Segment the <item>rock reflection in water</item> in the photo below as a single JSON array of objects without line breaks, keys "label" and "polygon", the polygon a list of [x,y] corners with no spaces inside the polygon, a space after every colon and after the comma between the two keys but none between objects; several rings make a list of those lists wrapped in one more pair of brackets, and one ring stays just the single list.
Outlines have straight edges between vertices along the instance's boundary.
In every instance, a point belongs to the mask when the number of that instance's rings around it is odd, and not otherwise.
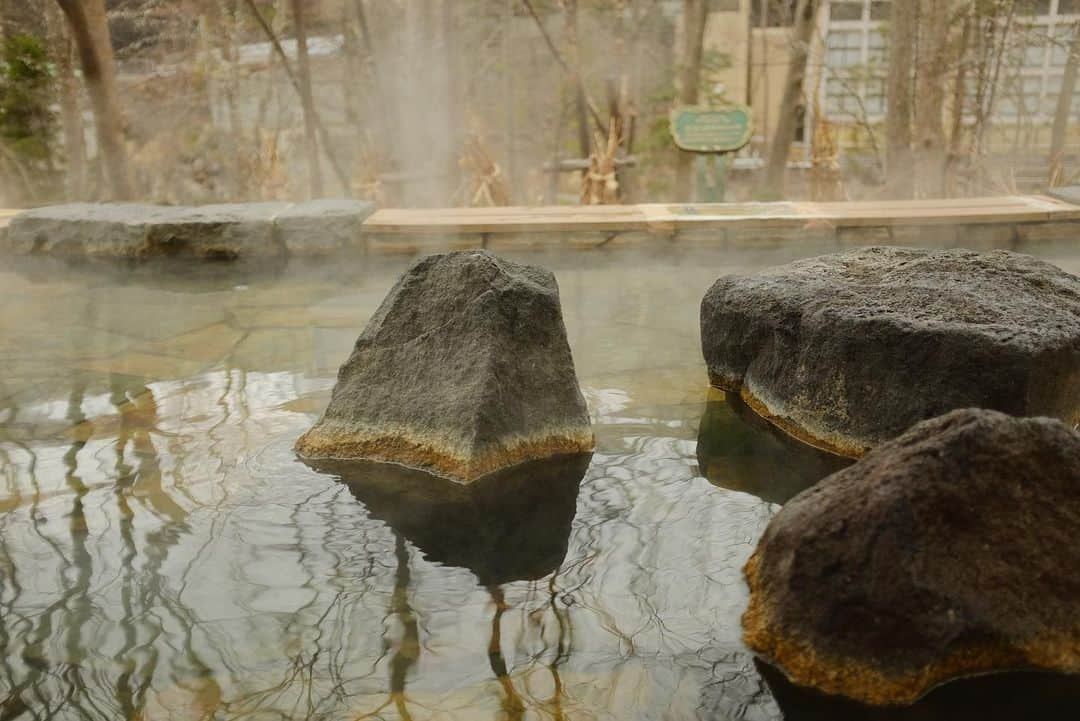
[{"label": "rock reflection in water", "polygon": [[566,555],[579,486],[591,458],[591,453],[529,462],[488,475],[464,486],[424,472],[395,465],[366,462],[314,461],[309,464],[318,471],[337,476],[374,517],[382,521],[421,550],[428,561],[468,569],[474,573],[482,585],[490,587],[514,581],[540,579],[558,568]]},{"label": "rock reflection in water", "polygon": [[[490,474],[464,485],[422,471],[396,465],[359,461],[309,461],[314,469],[337,477],[366,508],[370,516],[386,523],[394,532],[396,571],[391,610],[404,630],[390,660],[390,701],[403,719],[411,718],[406,695],[407,676],[419,660],[421,650],[420,629],[409,599],[410,559],[406,540],[422,552],[427,561],[470,570],[489,594],[493,607],[487,661],[503,692],[502,711],[506,718],[521,718],[526,708],[512,681],[502,649],[502,615],[508,608],[502,584],[542,578],[557,570],[566,556],[580,485],[593,454],[577,454],[525,463]],[[553,676],[558,679],[558,660],[551,668]]]},{"label": "rock reflection in water", "polygon": [[955,681],[941,686],[910,707],[869,707],[839,697],[827,696],[793,685],[774,667],[757,661],[758,671],[764,678],[787,721],[1015,721],[1019,719],[1044,719],[1065,718],[1069,709],[1080,709],[1080,678],[1036,672],[997,674]]},{"label": "rock reflection in water", "polygon": [[733,490],[751,493],[769,502],[782,504],[823,478],[851,464],[852,460],[818,450],[787,436],[755,413],[735,394],[711,390],[699,428],[697,455],[700,473],[715,485]]}]

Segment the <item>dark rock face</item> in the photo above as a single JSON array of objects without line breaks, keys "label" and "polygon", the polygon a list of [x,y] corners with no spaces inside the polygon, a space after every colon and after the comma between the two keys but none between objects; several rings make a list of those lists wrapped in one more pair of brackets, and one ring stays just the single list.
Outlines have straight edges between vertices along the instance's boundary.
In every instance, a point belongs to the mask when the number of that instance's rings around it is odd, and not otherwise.
[{"label": "dark rock face", "polygon": [[735,394],[712,391],[700,421],[697,445],[697,458],[700,473],[713,484],[724,488],[753,494],[771,503],[782,504],[828,475],[851,464],[853,460],[816,449],[791,438],[757,415]]},{"label": "dark rock face", "polygon": [[482,585],[493,586],[515,581],[540,579],[560,567],[566,555],[579,487],[590,462],[591,453],[528,462],[493,473],[467,486],[448,483],[446,479],[401,466],[360,461],[312,461],[313,468],[336,476],[374,517],[383,521],[421,550],[429,561],[471,570]]},{"label": "dark rock face", "polygon": [[40,208],[21,213],[10,221],[5,240],[6,250],[19,255],[52,255],[72,257],[139,259],[180,256],[204,259],[232,259],[244,257],[272,257],[293,254],[324,254],[359,245],[361,224],[374,209],[371,203],[343,200],[319,200],[294,205],[281,202],[226,204],[186,207],[127,203],[105,204],[81,203]]},{"label": "dark rock face", "polygon": [[1080,423],[1080,279],[1030,257],[1005,251],[924,250],[874,247],[800,261],[751,276],[720,278],[707,293],[701,307],[702,346],[712,385],[737,393],[756,411],[798,438],[844,455],[859,456],[870,447],[899,434],[914,423],[962,407],[989,408],[1020,416],[1045,415]]},{"label": "dark rock face", "polygon": [[429,256],[415,263],[394,286],[358,340],[350,358],[341,366],[330,404],[320,421],[297,441],[297,450],[303,458],[353,458],[394,462],[466,482],[490,472],[528,460],[591,451],[594,443],[587,409],[578,385],[562,317],[556,278],[544,269],[505,261],[483,250]]},{"label": "dark rock face", "polygon": [[936,689],[911,706],[870,706],[835,696],[829,696],[791,684],[780,671],[758,661],[757,665],[786,721],[1016,721],[1020,719],[1037,719],[1049,721],[1065,721],[1080,704],[1080,677],[1060,674],[1017,672],[961,679]]},{"label": "dark rock face", "polygon": [[775,516],[745,568],[752,598],[743,619],[745,642],[797,684],[871,704],[910,704],[942,682],[969,675],[1028,669],[1080,674],[1080,555],[1080,434],[1058,421],[1044,418],[1021,419],[986,410],[959,410],[922,423],[794,498]]}]

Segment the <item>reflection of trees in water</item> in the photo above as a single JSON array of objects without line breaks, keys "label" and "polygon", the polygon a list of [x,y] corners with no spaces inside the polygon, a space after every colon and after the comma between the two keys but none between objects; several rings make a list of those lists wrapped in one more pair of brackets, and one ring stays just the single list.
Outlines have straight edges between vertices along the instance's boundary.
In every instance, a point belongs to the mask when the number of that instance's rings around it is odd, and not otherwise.
[{"label": "reflection of trees in water", "polygon": [[[0,640],[5,641],[0,686],[25,683],[21,701],[42,716],[73,699],[59,715],[116,718],[155,714],[332,718],[372,712],[386,698],[381,714],[424,716],[475,692],[467,702],[479,715],[572,718],[600,704],[632,716],[632,683],[654,698],[638,716],[654,712],[694,663],[684,652],[713,643],[707,623],[671,626],[667,621],[688,593],[691,603],[714,598],[698,589],[673,588],[666,574],[680,564],[679,579],[714,574],[716,562],[708,543],[720,518],[690,478],[692,444],[643,432],[620,453],[597,455],[578,495],[566,558],[529,580],[467,580],[459,571],[435,563],[410,539],[371,514],[339,486],[293,465],[281,435],[280,418],[259,407],[260,378],[234,369],[197,382],[124,387],[119,379],[110,396],[121,422],[103,451],[73,444],[68,458],[69,493],[48,506],[31,503],[29,529],[49,539],[63,593],[47,618],[33,610],[24,587],[8,582],[0,596]],[[261,613],[248,601],[268,592],[245,570],[261,563],[279,571],[289,591],[305,591],[289,612]],[[28,573],[32,565],[24,543],[11,548],[8,534],[0,539],[0,562]],[[478,671],[490,687],[440,692],[451,673],[474,677]],[[13,650],[36,640],[46,660],[35,673]],[[488,640],[487,655],[444,646],[471,635]],[[224,596],[246,615],[218,620],[211,602]],[[265,465],[237,465],[238,456],[263,448],[271,440]],[[190,429],[176,430],[178,408],[200,420]],[[62,533],[56,532],[58,502],[68,506]],[[112,486],[81,481],[105,475]],[[19,514],[7,514],[0,523],[15,524]],[[47,652],[66,648],[60,661]],[[217,593],[199,593],[209,584]]]}]

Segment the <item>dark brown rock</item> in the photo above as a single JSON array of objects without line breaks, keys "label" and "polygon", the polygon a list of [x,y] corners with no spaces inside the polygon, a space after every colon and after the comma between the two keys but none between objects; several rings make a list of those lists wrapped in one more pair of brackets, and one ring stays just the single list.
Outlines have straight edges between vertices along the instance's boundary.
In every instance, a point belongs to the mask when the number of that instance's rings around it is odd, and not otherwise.
[{"label": "dark brown rock", "polygon": [[871,704],[910,704],[942,682],[969,675],[1024,669],[1080,674],[1080,480],[1080,434],[1054,419],[1020,419],[986,410],[960,410],[920,424],[794,498],[774,517],[745,569],[752,597],[743,619],[745,642],[768,662],[781,668],[794,683]]},{"label": "dark brown rock", "polygon": [[317,424],[297,441],[297,451],[305,458],[354,458],[396,463],[433,472],[464,483],[499,469],[536,458],[592,451],[594,442],[587,409],[578,385],[562,318],[557,283],[550,271],[503,260],[485,251],[465,251],[425,257],[413,265],[394,286],[357,342],[352,355],[340,369],[329,407]]},{"label": "dark brown rock", "polygon": [[1080,423],[1080,279],[1042,261],[1007,251],[926,250],[874,247],[799,261],[750,276],[730,276],[719,279],[704,297],[700,314],[703,349],[712,385],[739,394],[753,409],[799,439],[854,458],[918,422],[964,406],[989,408],[1020,416],[1046,415]]}]

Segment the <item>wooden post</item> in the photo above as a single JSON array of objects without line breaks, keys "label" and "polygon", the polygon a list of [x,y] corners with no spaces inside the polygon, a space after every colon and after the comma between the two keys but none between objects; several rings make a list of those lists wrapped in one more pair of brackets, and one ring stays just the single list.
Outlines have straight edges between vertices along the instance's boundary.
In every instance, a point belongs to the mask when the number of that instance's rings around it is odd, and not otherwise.
[{"label": "wooden post", "polygon": [[1060,185],[1064,182],[1063,173],[1065,142],[1078,75],[1078,65],[1080,65],[1080,23],[1074,26],[1064,73],[1061,91],[1058,97],[1051,137],[1049,183],[1051,187]]},{"label": "wooden post", "polygon": [[509,203],[513,205],[517,184],[516,152],[515,141],[515,112],[514,83],[511,67],[511,40],[510,36],[513,19],[513,7],[516,0],[504,0],[503,4],[501,50],[503,69],[503,100],[505,107],[504,149],[507,165],[507,172],[506,179],[509,197]]},{"label": "wooden post", "polygon": [[944,195],[946,152],[943,116],[949,32],[949,0],[920,0],[917,71],[914,114],[916,150],[915,157],[916,164],[915,183],[916,195],[920,197],[940,197]]},{"label": "wooden post", "polygon": [[[682,105],[694,105],[698,103],[705,28],[708,14],[709,4],[707,0],[683,0],[683,36],[681,84],[679,98]],[[677,150],[676,181],[676,200],[688,202],[692,200],[693,186],[693,170],[694,154]]]},{"label": "wooden post", "polygon": [[910,198],[913,194],[912,129],[912,75],[917,23],[917,2],[892,2],[890,21],[889,67],[886,85],[886,195],[895,198]]},{"label": "wooden post", "polygon": [[819,4],[817,0],[799,0],[796,7],[788,70],[777,123],[770,148],[764,176],[764,188],[771,194],[783,195],[787,164],[791,146],[794,141],[797,128],[797,109],[802,96],[810,46],[813,36]]}]

